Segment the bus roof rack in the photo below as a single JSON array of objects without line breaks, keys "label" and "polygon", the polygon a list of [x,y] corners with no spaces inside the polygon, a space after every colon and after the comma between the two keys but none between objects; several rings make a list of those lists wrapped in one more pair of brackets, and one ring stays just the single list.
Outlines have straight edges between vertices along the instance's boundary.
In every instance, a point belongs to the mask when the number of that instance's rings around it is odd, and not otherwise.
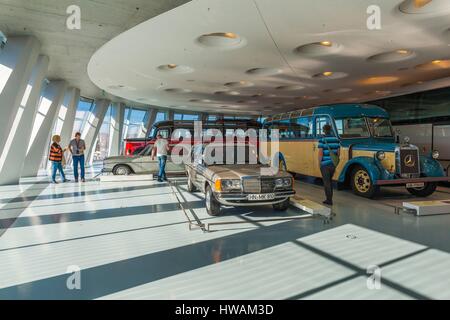
[{"label": "bus roof rack", "polygon": [[268,122],[280,120],[287,120],[293,118],[295,118],[308,115],[312,115],[316,107],[314,107],[310,108],[302,109],[285,113],[277,114],[267,118],[264,122]]}]

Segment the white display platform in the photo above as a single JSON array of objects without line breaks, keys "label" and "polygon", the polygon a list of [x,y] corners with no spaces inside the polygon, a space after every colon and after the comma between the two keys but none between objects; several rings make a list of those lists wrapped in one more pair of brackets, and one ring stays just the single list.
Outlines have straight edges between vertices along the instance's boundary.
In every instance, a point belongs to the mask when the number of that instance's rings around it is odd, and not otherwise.
[{"label": "white display platform", "polygon": [[104,175],[100,176],[100,181],[103,182],[119,182],[140,181],[153,181],[154,177],[152,174],[148,174],[150,175],[117,175],[119,176],[111,175]]},{"label": "white display platform", "polygon": [[291,204],[296,207],[304,211],[314,215],[319,215],[327,217],[331,217],[331,209],[321,204],[315,202],[311,200],[299,198],[298,197],[294,197],[292,198],[291,199]]},{"label": "white display platform", "polygon": [[435,201],[427,201],[405,202],[402,204],[405,209],[415,210],[417,216],[431,215],[446,214],[450,214],[450,200],[439,200]]}]

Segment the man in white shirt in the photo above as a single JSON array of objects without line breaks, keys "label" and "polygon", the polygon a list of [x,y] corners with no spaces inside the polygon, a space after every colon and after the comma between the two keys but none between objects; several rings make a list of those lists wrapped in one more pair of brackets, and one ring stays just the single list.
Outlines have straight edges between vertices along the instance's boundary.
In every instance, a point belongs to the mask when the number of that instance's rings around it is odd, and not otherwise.
[{"label": "man in white shirt", "polygon": [[167,180],[165,169],[168,154],[169,148],[169,144],[167,140],[163,138],[161,134],[157,134],[157,139],[152,150],[152,160],[154,160],[156,154],[159,163],[159,167],[158,182],[168,181]]}]

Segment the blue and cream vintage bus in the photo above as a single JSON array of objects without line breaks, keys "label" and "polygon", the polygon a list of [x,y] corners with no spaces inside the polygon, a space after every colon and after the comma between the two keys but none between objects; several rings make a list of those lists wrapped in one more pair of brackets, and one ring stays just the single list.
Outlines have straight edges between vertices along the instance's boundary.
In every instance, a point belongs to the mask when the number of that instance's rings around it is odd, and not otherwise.
[{"label": "blue and cream vintage bus", "polygon": [[[333,128],[334,134],[340,141],[340,161],[333,178],[337,182],[342,185],[350,186],[357,195],[372,198],[377,194],[381,186],[394,185],[404,185],[411,194],[424,197],[433,194],[439,181],[449,181],[437,159],[440,153],[436,150],[424,156],[420,155],[417,147],[409,143],[408,139],[401,143],[396,142],[395,135],[387,112],[383,109],[374,105],[360,104],[333,104],[306,109],[273,116],[265,120],[264,126],[268,133],[269,151],[271,139],[270,135],[271,129],[278,129],[279,149],[281,162],[287,171],[307,176],[321,177],[320,164],[318,153],[318,141],[323,135],[322,129],[325,124],[329,124]],[[266,148],[261,141],[261,148]]]}]

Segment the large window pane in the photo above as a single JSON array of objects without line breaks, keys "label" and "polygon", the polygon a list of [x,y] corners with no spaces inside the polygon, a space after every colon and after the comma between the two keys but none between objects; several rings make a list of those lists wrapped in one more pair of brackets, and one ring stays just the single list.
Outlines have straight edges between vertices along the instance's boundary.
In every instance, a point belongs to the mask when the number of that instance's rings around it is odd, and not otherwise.
[{"label": "large window pane", "polygon": [[97,142],[94,155],[94,161],[104,160],[105,158],[109,156],[110,129],[111,127],[111,117],[112,109],[110,105],[106,114],[98,136]]},{"label": "large window pane", "polygon": [[148,111],[139,109],[130,109],[128,112],[128,126],[126,138],[137,138],[142,137],[146,130],[145,125],[145,121],[146,115]]}]

